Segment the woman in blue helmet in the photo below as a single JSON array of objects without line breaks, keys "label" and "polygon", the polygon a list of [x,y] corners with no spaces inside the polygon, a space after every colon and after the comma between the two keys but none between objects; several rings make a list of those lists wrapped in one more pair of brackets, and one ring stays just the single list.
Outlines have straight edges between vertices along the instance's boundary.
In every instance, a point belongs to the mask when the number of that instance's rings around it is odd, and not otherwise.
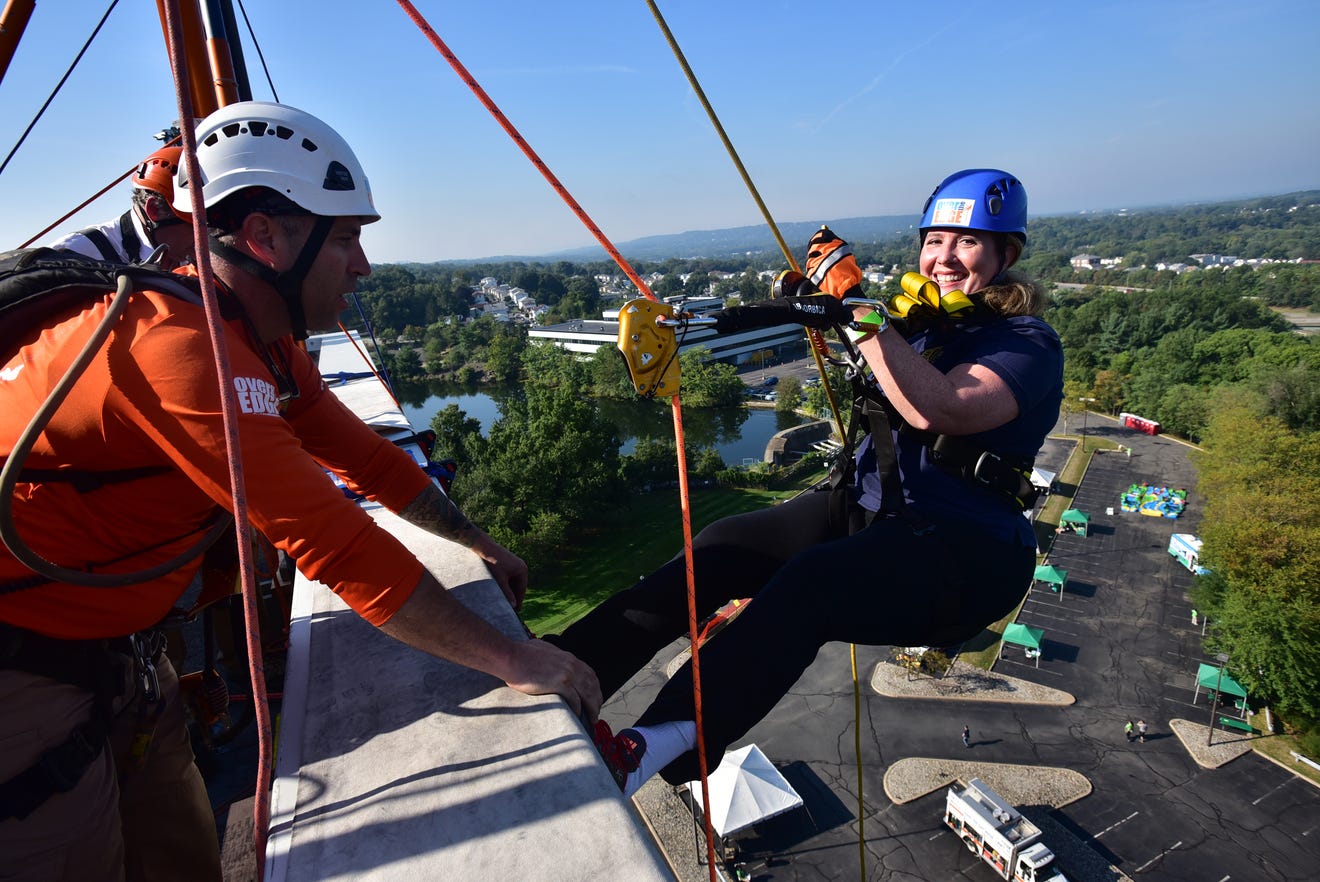
[{"label": "woman in blue helmet", "polygon": [[[1056,333],[1035,315],[1045,306],[1037,285],[1008,272],[1025,247],[1027,199],[1022,183],[1001,170],[975,169],[953,173],[935,189],[922,212],[919,270],[945,293],[960,289],[976,306],[960,320],[937,319],[901,334],[883,315],[859,308],[854,317],[867,332],[855,343],[874,377],[866,405],[869,433],[856,450],[854,477],[843,489],[847,518],[831,517],[833,493],[808,493],[782,505],[722,520],[703,530],[693,543],[698,616],[708,616],[731,598],[754,597],[744,613],[701,650],[704,735],[712,767],[726,748],[769,712],[830,640],[872,645],[957,645],[1014,609],[1031,583],[1036,547],[1032,526],[1022,512],[1031,504],[1018,484],[1057,419],[1062,396],[1062,350]],[[610,599],[552,641],[594,667],[605,695],[611,694],[687,628],[685,564],[681,556]],[[631,795],[656,770],[674,784],[698,777],[690,670],[675,674],[634,726],[615,735],[598,723],[597,744],[624,792]]]}]

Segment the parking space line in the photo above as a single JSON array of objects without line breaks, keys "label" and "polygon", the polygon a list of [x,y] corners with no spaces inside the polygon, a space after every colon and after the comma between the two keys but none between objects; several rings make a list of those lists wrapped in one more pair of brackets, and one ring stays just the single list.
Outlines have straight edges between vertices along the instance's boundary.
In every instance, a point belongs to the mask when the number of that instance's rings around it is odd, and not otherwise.
[{"label": "parking space line", "polygon": [[1182,845],[1181,840],[1152,859],[1134,870],[1134,874],[1140,873],[1170,853],[1176,850]]},{"label": "parking space line", "polygon": [[[1078,632],[1072,632],[1056,627],[1049,627],[1049,635],[1053,637],[1059,636],[1074,637],[1091,636],[1089,635],[1084,635]],[[1051,617],[1043,616],[1036,616],[1037,619],[1046,619]],[[1060,619],[1059,621],[1067,622],[1067,619]],[[1034,624],[1032,623],[1022,622],[1025,624]]]},{"label": "parking space line", "polygon": [[1098,839],[1102,836],[1138,816],[1141,812],[1133,812],[1132,814],[1116,822],[1093,836],[1094,839]]},{"label": "parking space line", "polygon": [[1283,782],[1271,790],[1256,799],[1252,803],[1252,805],[1256,805],[1268,797],[1276,793],[1291,782],[1292,779],[1288,779]]},{"label": "parking space line", "polygon": [[1019,662],[1012,659],[1000,657],[999,661],[1004,663],[1017,665],[1038,671],[1039,673],[1058,677],[1064,676],[1063,672],[1057,672],[1051,671],[1041,668],[1037,668],[1032,664],[1028,664],[1024,662]]}]

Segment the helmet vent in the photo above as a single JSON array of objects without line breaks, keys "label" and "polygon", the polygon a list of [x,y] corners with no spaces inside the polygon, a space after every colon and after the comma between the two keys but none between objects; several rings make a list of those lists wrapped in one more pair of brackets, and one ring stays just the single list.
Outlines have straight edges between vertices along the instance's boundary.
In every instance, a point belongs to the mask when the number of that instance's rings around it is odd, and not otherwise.
[{"label": "helmet vent", "polygon": [[301,143],[303,149],[309,152],[315,152],[319,149],[315,143],[306,138],[304,138]]},{"label": "helmet vent", "polygon": [[333,161],[328,165],[322,189],[333,191],[351,191],[356,188],[351,173],[344,165],[337,161]]},{"label": "helmet vent", "polygon": [[252,134],[257,136],[261,136],[265,134],[268,125],[264,122],[254,120],[249,123],[249,128]]}]

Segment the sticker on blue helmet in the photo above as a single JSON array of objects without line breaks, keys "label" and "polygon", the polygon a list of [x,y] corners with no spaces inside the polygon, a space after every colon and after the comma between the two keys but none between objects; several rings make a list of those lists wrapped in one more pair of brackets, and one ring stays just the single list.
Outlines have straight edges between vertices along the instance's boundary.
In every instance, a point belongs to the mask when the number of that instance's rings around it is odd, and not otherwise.
[{"label": "sticker on blue helmet", "polygon": [[975,204],[974,200],[963,198],[942,198],[936,200],[932,209],[930,226],[950,226],[967,227],[972,224],[973,213]]}]

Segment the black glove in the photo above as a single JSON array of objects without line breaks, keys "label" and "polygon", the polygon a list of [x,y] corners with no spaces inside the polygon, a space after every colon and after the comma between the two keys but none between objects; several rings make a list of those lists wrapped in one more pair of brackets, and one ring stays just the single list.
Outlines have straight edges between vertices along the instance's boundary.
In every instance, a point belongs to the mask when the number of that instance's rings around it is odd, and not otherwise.
[{"label": "black glove", "polygon": [[832,295],[818,294],[802,296],[788,296],[769,301],[727,308],[713,314],[717,333],[723,334],[787,324],[798,324],[808,328],[826,330],[832,327],[846,325],[853,320],[852,310]]}]

